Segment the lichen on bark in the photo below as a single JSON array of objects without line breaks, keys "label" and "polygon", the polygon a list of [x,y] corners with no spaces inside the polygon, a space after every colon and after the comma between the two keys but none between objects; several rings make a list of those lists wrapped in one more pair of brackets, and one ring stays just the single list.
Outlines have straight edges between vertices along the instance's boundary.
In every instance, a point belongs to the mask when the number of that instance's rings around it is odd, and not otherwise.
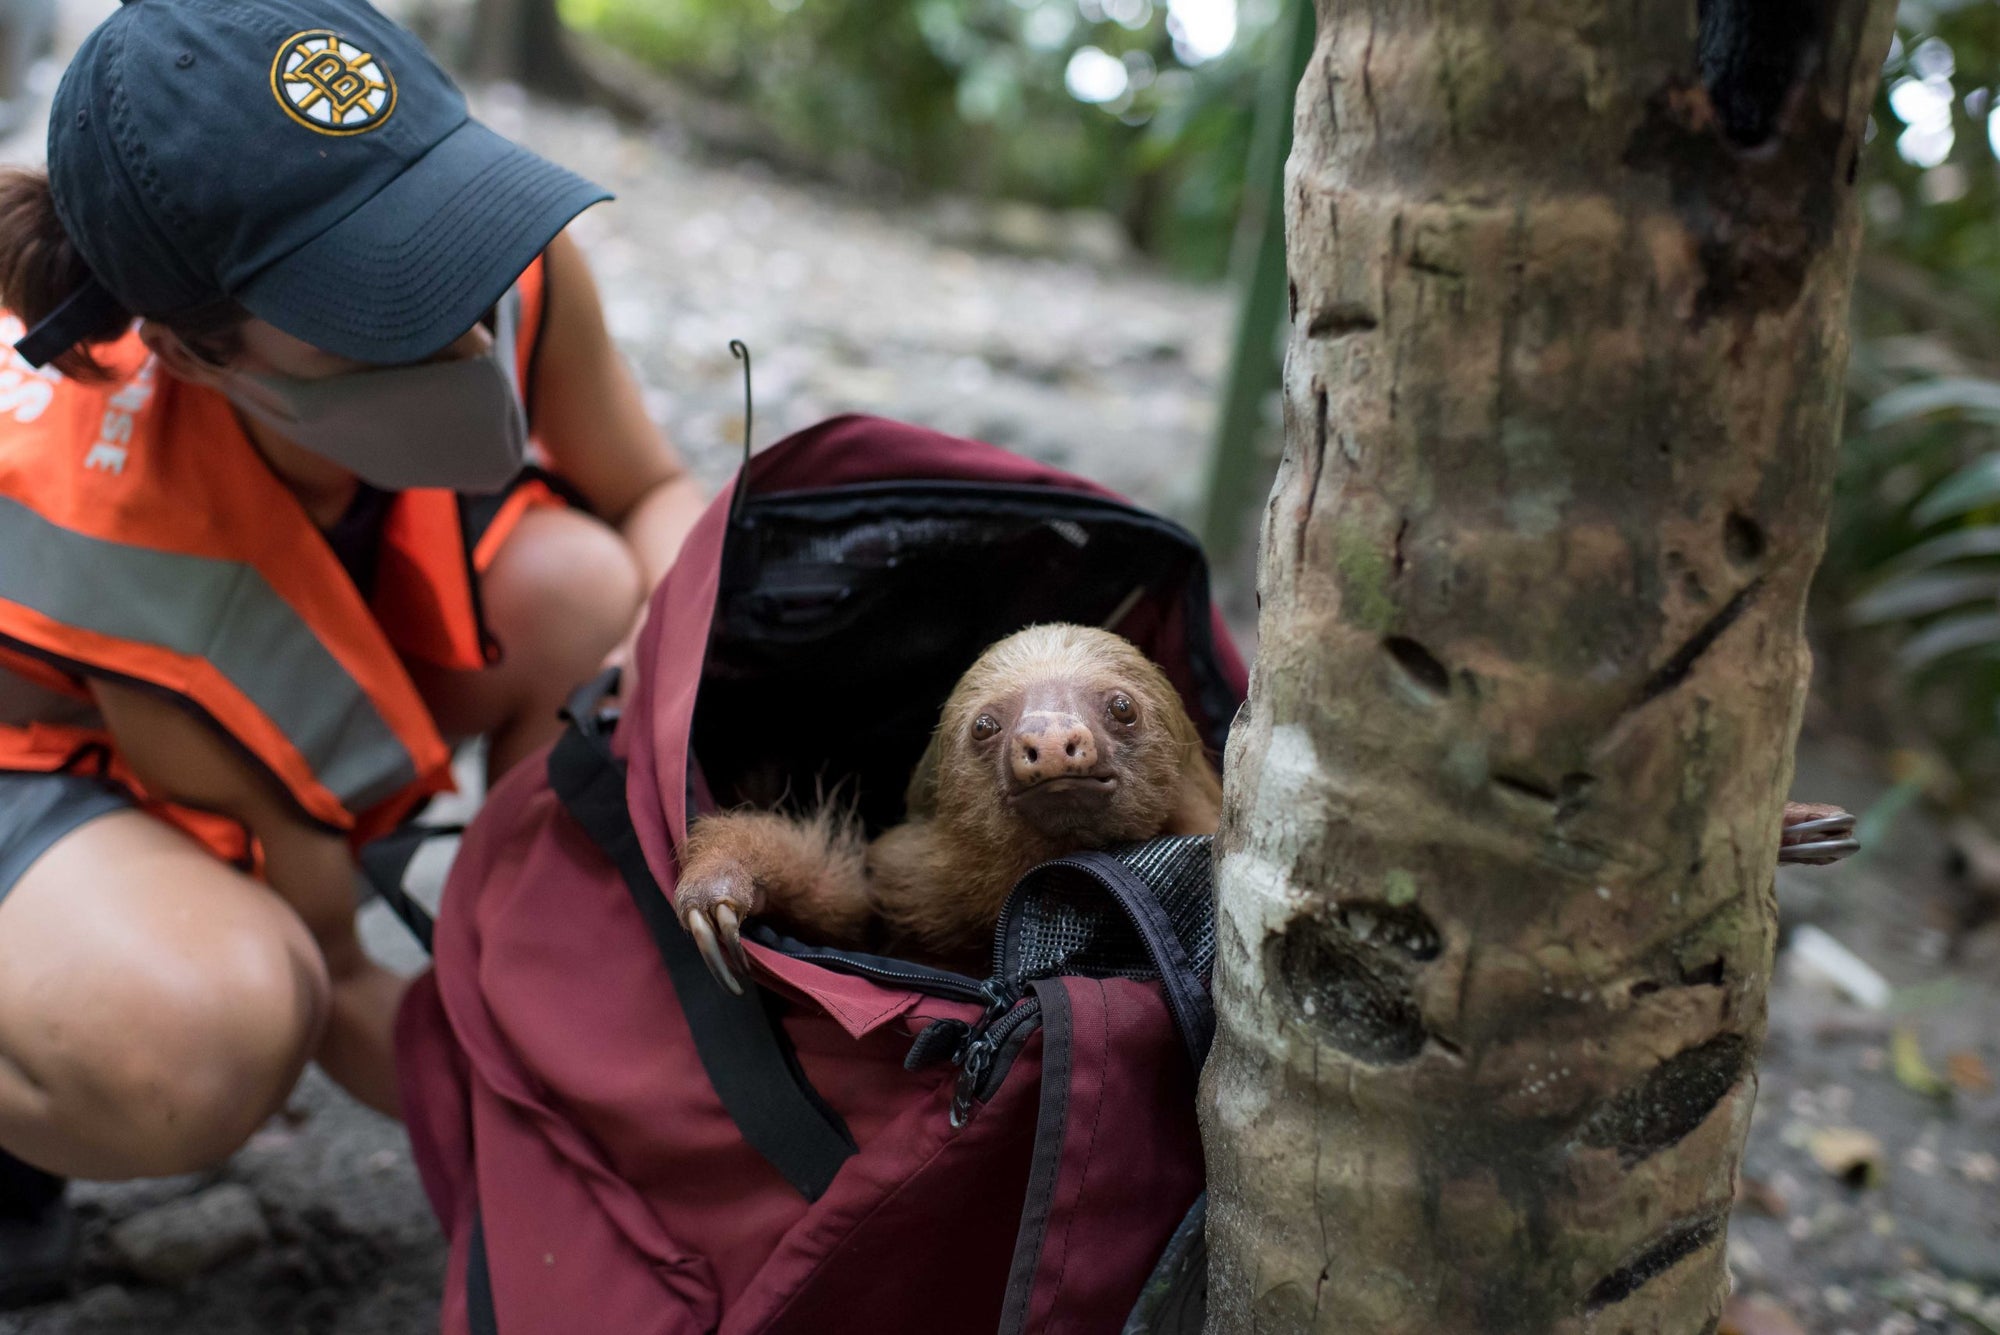
[{"label": "lichen on bark", "polygon": [[1318,46],[1300,90],[1286,200],[1294,321],[1285,379],[1287,451],[1262,534],[1260,658],[1230,749],[1219,863],[1218,1040],[1202,1093],[1210,1175],[1211,1330],[1403,1335],[1704,1332],[1719,1315],[1727,1211],[1752,1101],[1775,924],[1770,884],[1809,660],[1802,634],[1804,595],[1825,539],[1857,232],[1854,167],[1893,11],[1888,0],[1711,0],[1659,3],[1320,0]]}]

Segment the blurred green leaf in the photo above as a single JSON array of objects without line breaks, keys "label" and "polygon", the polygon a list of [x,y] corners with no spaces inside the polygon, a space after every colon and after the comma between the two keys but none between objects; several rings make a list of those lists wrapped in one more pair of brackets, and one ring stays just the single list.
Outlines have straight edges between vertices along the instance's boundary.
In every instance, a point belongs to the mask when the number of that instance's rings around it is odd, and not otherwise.
[{"label": "blurred green leaf", "polygon": [[1919,524],[1928,526],[1947,518],[1955,517],[2000,501],[2000,452],[1974,460],[1930,492],[1914,509],[1912,517]]},{"label": "blurred green leaf", "polygon": [[1980,421],[2000,422],[2000,383],[1979,379],[1952,378],[1927,380],[1899,387],[1884,394],[1869,406],[1863,417],[1863,425],[1869,429],[1877,429],[1944,412],[1955,412]]},{"label": "blurred green leaf", "polygon": [[1973,601],[2000,599],[2000,570],[1992,571],[1927,571],[1892,579],[1852,605],[1848,618],[1853,624],[1864,625],[1906,620],[1938,612]]},{"label": "blurred green leaf", "polygon": [[1983,525],[1978,527],[1955,530],[1917,544],[1893,559],[1889,566],[1898,572],[1932,568],[1949,562],[1963,559],[2000,556],[2000,525]]},{"label": "blurred green leaf", "polygon": [[2000,612],[1983,612],[1949,617],[1928,625],[1909,638],[1899,649],[1897,656],[1898,665],[1907,673],[1917,674],[1952,656],[1976,651],[1989,658],[2000,658]]},{"label": "blurred green leaf", "polygon": [[1923,796],[1930,780],[1928,773],[1920,773],[1897,782],[1857,818],[1854,837],[1861,844],[1864,857],[1872,857],[1880,850],[1896,820]]},{"label": "blurred green leaf", "polygon": [[1949,1097],[1950,1086],[1929,1067],[1914,1028],[1900,1025],[1894,1032],[1890,1045],[1892,1070],[1898,1082],[1911,1091],[1927,1098]]}]

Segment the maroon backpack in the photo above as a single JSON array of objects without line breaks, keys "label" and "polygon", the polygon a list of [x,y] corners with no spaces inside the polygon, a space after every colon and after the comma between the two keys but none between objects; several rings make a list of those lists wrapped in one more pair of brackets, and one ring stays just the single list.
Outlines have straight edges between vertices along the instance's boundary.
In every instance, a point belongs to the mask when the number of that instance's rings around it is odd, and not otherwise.
[{"label": "maroon backpack", "polygon": [[1119,1332],[1175,1238],[1182,1272],[1198,1239],[1202,1169],[1194,1080],[1212,1028],[1205,987],[1214,934],[1206,839],[1171,839],[1044,864],[1022,881],[1002,917],[991,978],[976,978],[790,940],[757,923],[744,934],[759,986],[737,999],[708,976],[669,906],[688,816],[719,804],[776,804],[831,780],[850,780],[871,830],[899,820],[905,782],[956,679],[988,643],[1036,621],[1103,624],[1133,640],[1164,668],[1217,754],[1244,689],[1243,667],[1208,605],[1206,565],[1188,533],[1085,482],[985,445],[878,419],[842,417],[793,436],[747,462],[733,494],[710,507],[653,600],[626,714],[614,724],[583,699],[562,742],[497,785],[458,853],[434,930],[434,968],[412,987],[397,1033],[404,1110],[423,1182],[451,1243],[442,1328],[451,1334],[775,1332]]}]

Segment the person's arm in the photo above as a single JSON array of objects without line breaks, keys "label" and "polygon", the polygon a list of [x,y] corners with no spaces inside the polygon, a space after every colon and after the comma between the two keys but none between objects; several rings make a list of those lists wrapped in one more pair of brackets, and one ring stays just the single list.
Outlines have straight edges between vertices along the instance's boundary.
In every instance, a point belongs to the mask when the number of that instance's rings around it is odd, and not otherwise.
[{"label": "person's arm", "polygon": [[546,309],[534,373],[535,429],[561,475],[575,486],[599,514],[618,527],[638,556],[649,590],[663,576],[707,501],[677,453],[646,415],[635,378],[607,332],[597,289],[580,247],[564,232],[545,249]]},{"label": "person's arm", "polygon": [[242,822],[262,843],[269,886],[299,914],[322,952],[332,984],[330,1018],[315,1055],[322,1068],[359,1100],[391,1116],[398,1115],[393,1056],[393,1020],[407,981],[383,969],[365,954],[355,931],[358,874],[345,838],[309,823],[270,777],[256,770],[206,722],[170,702],[126,686],[98,680],[91,690],[122,754],[151,794],[181,805],[216,812]]}]

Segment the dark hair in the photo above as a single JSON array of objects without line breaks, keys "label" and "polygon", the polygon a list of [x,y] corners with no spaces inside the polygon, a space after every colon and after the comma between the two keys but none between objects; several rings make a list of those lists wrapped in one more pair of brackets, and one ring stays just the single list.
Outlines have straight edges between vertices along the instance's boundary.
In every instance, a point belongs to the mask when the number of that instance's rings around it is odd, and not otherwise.
[{"label": "dark hair", "polygon": [[[58,218],[47,173],[39,169],[12,168],[0,170],[0,301],[30,329],[53,311],[90,277],[90,270]],[[201,355],[215,361],[226,360],[238,350],[237,330],[248,314],[236,302],[228,299],[161,321]],[[64,374],[79,380],[104,379],[110,372],[93,354],[92,345],[116,340],[129,329],[135,314],[120,310],[52,362]]]}]

